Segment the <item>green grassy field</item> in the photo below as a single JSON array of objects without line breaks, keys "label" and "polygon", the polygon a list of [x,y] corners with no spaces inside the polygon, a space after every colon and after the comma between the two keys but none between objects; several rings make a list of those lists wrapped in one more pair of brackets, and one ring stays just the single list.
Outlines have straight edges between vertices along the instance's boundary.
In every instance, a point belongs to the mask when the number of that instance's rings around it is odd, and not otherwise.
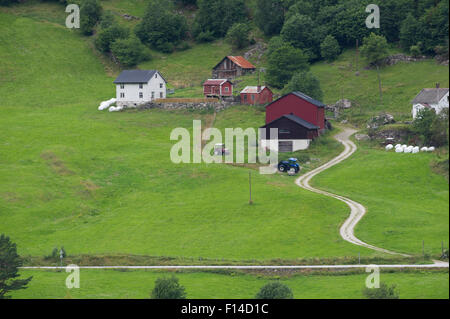
[{"label": "green grassy field", "polygon": [[[1,29],[0,70],[9,76],[0,86],[2,116],[0,122],[4,138],[0,145],[1,161],[0,212],[2,221],[0,232],[9,234],[18,245],[21,254],[37,256],[48,255],[54,247],[63,245],[70,255],[87,254],[138,254],[154,256],[173,256],[234,259],[257,259],[356,256],[359,251],[364,255],[375,255],[369,251],[352,246],[339,238],[337,228],[348,213],[344,204],[330,199],[323,199],[293,186],[293,180],[282,176],[261,176],[254,173],[253,206],[248,206],[248,170],[227,165],[175,165],[170,162],[169,154],[172,144],[168,137],[174,127],[191,127],[193,119],[203,119],[203,114],[158,111],[111,113],[97,111],[98,103],[114,95],[112,80],[84,40],[79,35],[64,28],[26,18],[1,13]],[[250,113],[240,125],[251,127],[257,124]],[[274,191],[281,195],[273,198]]]},{"label": "green grassy field", "polygon": [[[271,176],[253,175],[253,206],[248,205],[248,169],[229,165],[177,165],[170,163],[169,154],[173,142],[169,140],[171,129],[178,127],[191,128],[193,118],[206,121],[209,114],[191,112],[133,111],[112,114],[97,111],[98,102],[114,96],[113,78],[108,69],[94,53],[89,40],[57,24],[43,21],[38,9],[30,5],[29,9],[12,14],[14,7],[0,10],[0,71],[2,78],[0,85],[1,130],[3,138],[0,144],[0,232],[8,234],[18,244],[21,255],[46,256],[54,247],[64,246],[70,255],[107,255],[130,254],[228,260],[263,260],[282,259],[355,257],[359,252],[364,256],[379,256],[374,252],[345,243],[339,236],[338,228],[348,215],[348,208],[341,202],[302,190],[294,185],[294,179],[280,175]],[[161,69],[170,79],[190,80],[207,76],[211,64],[226,53],[226,44],[215,42],[156,59],[143,66]],[[445,203],[443,197],[448,190],[435,174],[430,176],[437,181],[427,192],[430,204],[438,203],[439,213],[424,224],[421,215],[412,214],[408,220],[424,236],[417,241],[412,239],[413,229],[407,230],[401,221],[391,226],[392,238],[386,246],[417,253],[417,242],[439,240],[446,234],[441,208]],[[218,113],[214,125],[219,128],[232,127],[257,127],[263,123],[263,114],[260,109],[242,106]],[[309,169],[339,153],[342,148],[328,135],[314,144],[308,152],[311,159],[305,168]],[[425,194],[422,190],[427,187],[429,171],[416,169],[418,183],[410,183],[408,192]],[[355,172],[359,185],[358,191],[363,192],[366,186],[381,188],[385,183],[381,176],[373,186],[360,172]],[[402,208],[402,215],[409,210],[420,210],[428,206],[408,201]],[[380,243],[369,216],[365,223],[373,228],[366,237]],[[362,171],[368,167],[357,155],[354,160]],[[408,243],[399,245],[400,238],[408,238]],[[379,192],[373,200],[383,201]]]},{"label": "green grassy field", "polygon": [[425,241],[425,253],[439,256],[441,252],[441,241],[448,248],[449,228],[448,220],[449,214],[449,190],[448,183],[443,176],[433,173],[430,164],[431,160],[436,158],[436,154],[400,154],[371,148],[361,143],[356,154],[346,161],[328,170],[326,174],[319,175],[313,181],[314,186],[349,197],[363,204],[368,210],[367,214],[357,226],[355,234],[358,238],[377,246],[406,253],[417,254],[422,252],[422,241]]},{"label": "green grassy field", "polygon": [[[199,299],[252,299],[261,287],[270,281],[279,280],[290,287],[294,294],[294,298],[301,299],[319,298],[324,299],[359,299],[364,298],[362,291],[365,286],[366,274],[330,274],[320,275],[316,274],[296,275],[278,277],[226,272],[221,273],[203,272],[176,272],[142,271],[88,270],[80,270],[80,288],[69,290],[65,287],[65,281],[68,274],[64,272],[42,271],[27,271],[22,272],[23,277],[33,276],[28,289],[14,292],[13,298],[50,298],[54,299],[71,298],[79,298],[88,299],[95,298],[138,299],[149,298],[156,278],[174,275],[179,278],[181,284],[185,287],[188,298]],[[390,285],[395,285],[400,297],[406,299],[425,299],[429,298],[448,299],[449,295],[449,279],[448,272],[414,272],[398,273],[381,272],[380,280]]]}]

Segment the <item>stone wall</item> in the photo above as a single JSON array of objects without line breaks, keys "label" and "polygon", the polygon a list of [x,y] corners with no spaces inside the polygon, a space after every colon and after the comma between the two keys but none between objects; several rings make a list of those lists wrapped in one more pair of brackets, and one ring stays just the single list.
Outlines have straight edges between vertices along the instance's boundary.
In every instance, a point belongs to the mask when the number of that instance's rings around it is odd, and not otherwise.
[{"label": "stone wall", "polygon": [[234,101],[221,101],[219,102],[211,102],[195,103],[189,102],[167,103],[163,103],[151,102],[143,104],[136,106],[137,109],[143,109],[141,110],[149,109],[153,109],[155,108],[167,110],[213,110],[217,112],[228,108],[238,103]]}]

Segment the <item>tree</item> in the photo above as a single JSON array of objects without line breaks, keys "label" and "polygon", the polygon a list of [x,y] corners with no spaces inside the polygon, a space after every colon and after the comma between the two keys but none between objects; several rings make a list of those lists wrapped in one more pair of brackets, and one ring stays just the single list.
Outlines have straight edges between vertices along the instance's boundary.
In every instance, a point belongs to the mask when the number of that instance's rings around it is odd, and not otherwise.
[{"label": "tree", "polygon": [[236,49],[241,49],[245,47],[250,43],[249,36],[250,28],[247,24],[243,23],[236,23],[228,30],[226,38],[229,43]]},{"label": "tree", "polygon": [[0,5],[9,5],[13,3],[17,3],[20,1],[18,0],[0,0]]},{"label": "tree", "polygon": [[175,45],[179,44],[182,40],[186,38],[187,28],[187,23],[185,18],[183,15],[173,12],[174,8],[172,2],[168,0],[150,0],[146,10],[146,12],[141,22],[135,27],[135,33],[142,43],[151,46],[158,50],[168,53],[174,50]]},{"label": "tree", "polygon": [[103,52],[110,52],[111,48],[111,44],[118,39],[126,39],[129,35],[129,31],[128,29],[117,24],[113,25],[100,31],[95,41],[95,43],[98,49]]},{"label": "tree", "polygon": [[179,284],[179,280],[173,276],[169,278],[158,278],[155,283],[155,286],[151,293],[151,299],[186,299],[185,288]]},{"label": "tree", "polygon": [[284,21],[284,15],[283,0],[257,0],[256,5],[254,19],[255,23],[258,27],[264,34],[268,36],[277,34],[281,31]]},{"label": "tree", "polygon": [[292,92],[298,91],[303,93],[319,101],[323,99],[323,92],[321,88],[319,80],[310,72],[299,72],[294,74],[292,78],[283,90],[283,94],[286,94]]},{"label": "tree", "polygon": [[0,299],[7,299],[11,297],[6,295],[9,292],[21,289],[27,289],[26,285],[31,281],[32,277],[25,279],[14,279],[20,276],[18,273],[19,269],[18,268],[22,266],[22,260],[17,252],[16,244],[11,242],[9,237],[8,237],[1,233],[0,238]]},{"label": "tree", "polygon": [[271,282],[273,283],[269,283],[262,287],[255,297],[257,299],[293,299],[293,294],[290,288],[283,284],[279,282]]},{"label": "tree", "polygon": [[194,21],[193,34],[197,40],[199,35],[207,33],[211,34],[216,38],[225,36],[230,26],[238,22],[245,22],[247,15],[247,11],[244,0],[228,0],[225,5],[222,0],[198,0],[198,10]]},{"label": "tree", "polygon": [[398,299],[399,297],[398,293],[395,290],[396,286],[395,285],[389,286],[382,282],[379,288],[375,288],[371,289],[366,287],[363,291],[363,294],[366,298],[371,299]]},{"label": "tree", "polygon": [[130,37],[125,39],[118,39],[114,41],[111,45],[111,51],[114,57],[123,65],[129,67],[134,66],[143,61],[150,59],[150,57],[146,50],[145,46],[135,37]]},{"label": "tree", "polygon": [[375,33],[371,33],[368,37],[365,37],[363,41],[363,45],[361,48],[361,53],[367,60],[371,64],[376,65],[380,65],[383,59],[388,56],[388,46],[386,38],[383,36],[376,35]]},{"label": "tree", "polygon": [[402,23],[400,31],[400,41],[401,45],[404,49],[408,49],[420,42],[421,40],[420,32],[421,28],[419,20],[417,19],[410,13],[407,16]]},{"label": "tree", "polygon": [[340,48],[339,44],[335,38],[331,35],[328,35],[324,40],[320,46],[321,50],[321,57],[329,61],[332,61],[336,59],[340,53]]},{"label": "tree", "polygon": [[436,147],[442,146],[448,144],[448,108],[443,110],[438,115],[433,109],[425,108],[419,111],[416,117],[413,122],[413,132],[420,136],[424,144],[429,145],[438,146]]},{"label": "tree", "polygon": [[295,14],[285,22],[280,34],[284,41],[291,43],[295,48],[301,48],[304,52],[308,54],[310,60],[316,59],[319,53],[318,48],[321,41],[321,36],[317,29],[315,24],[311,18],[307,16],[299,14]]},{"label": "tree", "polygon": [[301,49],[295,48],[288,44],[284,44],[284,45],[274,50],[268,58],[267,76],[266,77],[268,84],[276,88],[283,88],[297,71],[309,70],[308,58]]},{"label": "tree", "polygon": [[102,14],[102,8],[98,0],[84,0],[81,2],[80,13],[80,29],[84,35],[92,35],[95,26],[100,19]]}]

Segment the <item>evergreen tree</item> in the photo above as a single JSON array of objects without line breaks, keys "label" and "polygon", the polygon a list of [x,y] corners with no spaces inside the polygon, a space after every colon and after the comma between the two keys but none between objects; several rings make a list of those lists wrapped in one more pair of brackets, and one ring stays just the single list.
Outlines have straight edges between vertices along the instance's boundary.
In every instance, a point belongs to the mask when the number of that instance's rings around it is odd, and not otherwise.
[{"label": "evergreen tree", "polygon": [[31,281],[32,277],[25,279],[15,279],[20,276],[18,273],[19,269],[22,265],[22,260],[17,252],[16,244],[11,242],[9,237],[8,237],[1,233],[0,238],[0,299],[7,299],[11,297],[6,295],[9,292],[21,289],[27,289],[26,285]]}]

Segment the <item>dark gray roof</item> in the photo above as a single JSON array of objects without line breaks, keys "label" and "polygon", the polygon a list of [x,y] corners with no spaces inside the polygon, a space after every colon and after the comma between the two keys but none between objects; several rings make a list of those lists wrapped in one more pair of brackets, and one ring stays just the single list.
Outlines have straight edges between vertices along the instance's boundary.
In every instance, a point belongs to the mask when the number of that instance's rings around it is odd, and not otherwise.
[{"label": "dark gray roof", "polygon": [[114,82],[115,84],[130,83],[147,83],[157,72],[160,73],[156,70],[125,70],[121,72],[121,73],[116,79]]},{"label": "dark gray roof", "polygon": [[286,114],[275,120],[269,123],[262,127],[266,127],[271,124],[279,120],[284,117],[308,129],[320,129],[320,128],[313,124],[295,115],[291,114]]},{"label": "dark gray roof", "polygon": [[327,106],[323,103],[314,99],[307,95],[301,92],[300,92],[296,91],[298,92],[293,92],[291,93],[315,105],[319,107],[324,107]]},{"label": "dark gray roof", "polygon": [[430,104],[436,104],[449,92],[449,88],[425,88],[419,93],[413,101],[412,103],[415,104],[423,104],[421,103]]}]

